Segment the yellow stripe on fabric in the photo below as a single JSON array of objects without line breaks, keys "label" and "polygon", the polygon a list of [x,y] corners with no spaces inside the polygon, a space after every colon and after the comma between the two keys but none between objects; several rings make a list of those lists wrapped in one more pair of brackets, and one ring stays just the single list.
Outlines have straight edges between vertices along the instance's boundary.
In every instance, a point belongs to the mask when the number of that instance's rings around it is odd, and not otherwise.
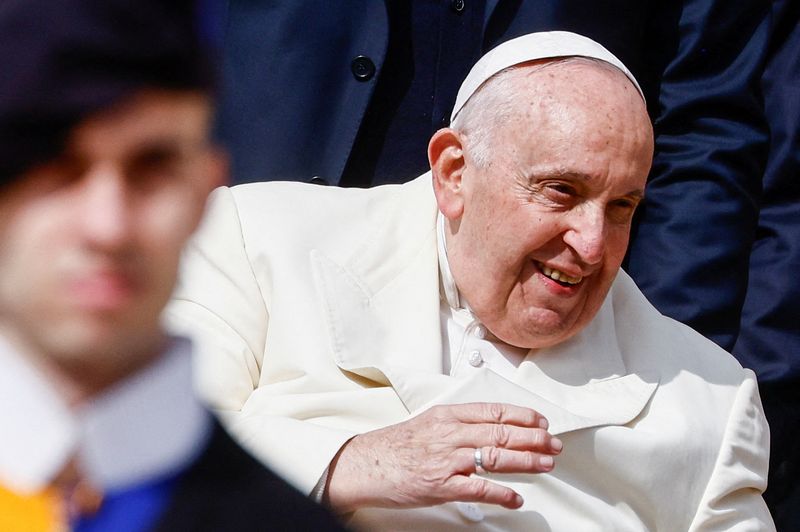
[{"label": "yellow stripe on fabric", "polygon": [[50,489],[31,495],[21,495],[0,486],[0,531],[17,532],[66,532],[68,529],[65,509],[56,490]]}]

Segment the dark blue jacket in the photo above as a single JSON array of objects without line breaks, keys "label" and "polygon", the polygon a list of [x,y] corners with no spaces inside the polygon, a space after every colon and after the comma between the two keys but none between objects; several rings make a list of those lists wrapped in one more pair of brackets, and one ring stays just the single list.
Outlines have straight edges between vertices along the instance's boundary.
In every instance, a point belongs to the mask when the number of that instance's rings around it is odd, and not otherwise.
[{"label": "dark blue jacket", "polygon": [[[336,3],[325,0],[281,1],[229,0],[223,50],[223,86],[218,125],[219,136],[231,150],[234,182],[286,179],[307,180],[320,175],[328,184],[339,184],[373,94],[381,78],[388,47],[388,15],[385,3],[379,0],[350,0]],[[478,19],[473,38],[441,43],[430,54],[439,54],[441,66],[430,108],[427,129],[417,132],[418,154],[409,161],[403,180],[412,179],[427,169],[426,146],[430,136],[449,114],[459,86],[471,66],[482,54],[505,40],[534,31],[567,30],[585,34],[611,49],[634,73],[646,92],[653,117],[658,117],[661,77],[666,69],[683,69],[685,77],[707,69],[707,61],[716,61],[713,45],[701,61],[677,54],[682,32],[691,31],[690,21],[680,26],[683,4],[674,0],[600,0],[593,2],[573,0],[486,0],[482,13],[470,14],[469,9],[477,0],[463,0],[463,11],[457,14],[453,6],[462,0],[439,0],[442,19],[458,18],[467,25],[476,14]],[[374,74],[357,73],[353,63],[359,56],[367,59],[375,67]],[[740,31],[746,34],[760,15],[748,14]],[[728,55],[739,47],[739,42],[722,45]],[[694,101],[698,87],[684,97]],[[702,149],[716,150],[716,141]],[[414,7],[438,2],[414,2]],[[391,147],[387,149],[384,157],[392,157]],[[716,32],[708,38],[714,43]]]},{"label": "dark blue jacket", "polygon": [[800,239],[800,4],[795,0],[775,1],[768,62],[761,79],[766,116],[769,120],[769,153],[759,193],[759,214],[750,254],[748,284],[742,308],[738,334],[732,351],[744,365],[757,368],[764,407],[771,427],[772,448],[770,486],[765,497],[781,530],[800,530],[800,389]]},{"label": "dark blue jacket", "polygon": [[[709,55],[712,60],[703,71],[665,71],[660,98],[663,108],[656,122],[657,151],[647,190],[647,196],[633,232],[627,268],[649,299],[664,313],[686,323],[734,353],[741,363],[757,372],[764,409],[771,427],[770,483],[765,496],[779,530],[800,530],[800,359],[800,286],[796,272],[800,271],[800,28],[800,4],[794,0],[780,0],[770,3],[722,3],[705,13],[683,10],[687,28],[706,28],[703,32],[683,40],[680,54],[700,61]],[[730,53],[709,53],[713,46],[731,46]]]}]

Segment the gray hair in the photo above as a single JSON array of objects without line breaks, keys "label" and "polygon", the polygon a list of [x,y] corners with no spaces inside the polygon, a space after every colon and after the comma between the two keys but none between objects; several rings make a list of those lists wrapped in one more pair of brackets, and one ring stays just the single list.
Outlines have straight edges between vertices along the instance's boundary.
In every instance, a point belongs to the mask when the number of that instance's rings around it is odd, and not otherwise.
[{"label": "gray hair", "polygon": [[474,163],[480,167],[486,167],[491,160],[491,153],[496,131],[510,120],[520,104],[518,79],[555,65],[576,64],[591,65],[625,76],[618,68],[600,59],[580,56],[570,56],[550,60],[519,64],[508,67],[491,76],[466,102],[453,121],[450,127],[458,131],[464,139],[465,149]]}]

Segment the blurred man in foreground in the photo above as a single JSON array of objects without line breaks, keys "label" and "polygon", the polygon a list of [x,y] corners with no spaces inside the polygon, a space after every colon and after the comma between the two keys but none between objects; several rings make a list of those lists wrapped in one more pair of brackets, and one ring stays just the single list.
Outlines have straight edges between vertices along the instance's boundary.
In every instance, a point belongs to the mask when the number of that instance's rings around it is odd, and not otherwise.
[{"label": "blurred man in foreground", "polygon": [[0,5],[0,56],[4,71],[0,87],[0,427],[0,530],[186,530],[337,529],[326,513],[260,465],[235,445],[191,394],[190,342],[164,334],[159,316],[173,289],[181,248],[201,218],[208,192],[224,181],[224,161],[208,141],[212,70],[194,27],[193,2],[68,1],[19,0]]},{"label": "blurred man in foreground", "polygon": [[451,127],[435,132],[427,148],[432,171],[407,184],[363,190],[343,190],[297,184],[254,184],[215,191],[209,218],[190,248],[171,316],[202,341],[200,384],[243,443],[306,491],[318,493],[336,512],[351,513],[354,527],[382,530],[773,530],[772,521],[761,497],[766,483],[769,438],[753,374],[725,352],[690,329],[658,314],[621,269],[633,213],[642,197],[653,151],[652,130],[639,86],[622,63],[596,42],[571,33],[530,34],[500,45],[477,63],[458,91]]}]

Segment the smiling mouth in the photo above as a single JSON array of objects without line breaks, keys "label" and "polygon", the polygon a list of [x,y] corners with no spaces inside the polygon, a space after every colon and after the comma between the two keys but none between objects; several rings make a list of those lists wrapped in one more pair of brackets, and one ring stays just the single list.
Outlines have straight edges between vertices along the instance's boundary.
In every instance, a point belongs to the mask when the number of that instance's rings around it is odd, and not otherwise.
[{"label": "smiling mouth", "polygon": [[542,273],[547,277],[563,286],[573,286],[578,284],[583,280],[583,276],[573,277],[558,270],[545,266],[543,263],[537,262],[536,263]]}]

